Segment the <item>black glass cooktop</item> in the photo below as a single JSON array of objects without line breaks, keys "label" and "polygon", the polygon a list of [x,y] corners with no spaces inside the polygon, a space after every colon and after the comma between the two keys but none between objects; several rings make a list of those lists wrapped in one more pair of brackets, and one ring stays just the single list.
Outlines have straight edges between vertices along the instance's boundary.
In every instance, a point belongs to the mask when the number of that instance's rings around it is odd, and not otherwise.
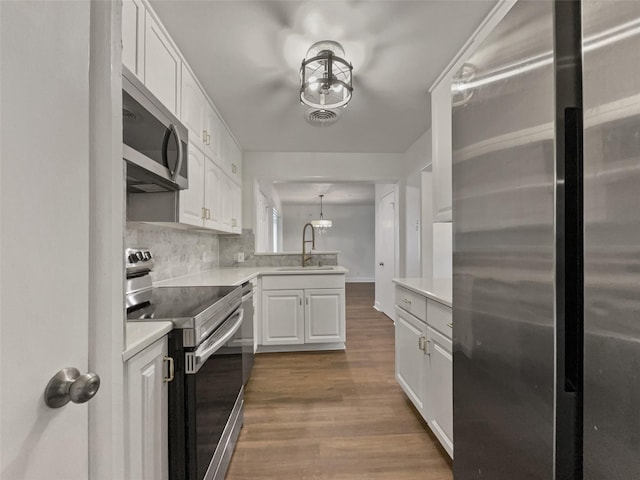
[{"label": "black glass cooktop", "polygon": [[143,303],[127,309],[127,320],[172,320],[184,318],[193,318],[215,305],[230,294],[234,292],[240,295],[240,287],[154,287],[151,291],[150,295]]}]

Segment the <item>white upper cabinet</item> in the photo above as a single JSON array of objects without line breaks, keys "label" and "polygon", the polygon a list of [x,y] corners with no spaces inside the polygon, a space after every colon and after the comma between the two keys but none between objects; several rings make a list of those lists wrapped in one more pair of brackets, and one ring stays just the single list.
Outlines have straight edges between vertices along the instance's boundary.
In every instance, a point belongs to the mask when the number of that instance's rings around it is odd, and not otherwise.
[{"label": "white upper cabinet", "polygon": [[452,133],[451,110],[451,81],[445,78],[431,91],[432,139],[433,198],[433,218],[435,222],[452,222]]},{"label": "white upper cabinet", "polygon": [[234,182],[239,183],[241,182],[242,169],[242,154],[240,149],[229,132],[224,128],[222,128],[220,134],[220,164],[224,172],[232,178]]},{"label": "white upper cabinet", "polygon": [[205,149],[207,153],[219,162],[220,150],[220,136],[222,128],[222,124],[214,108],[207,102],[204,106],[204,123],[203,128],[206,136]]},{"label": "white upper cabinet", "polygon": [[182,64],[181,91],[181,112],[180,119],[189,130],[190,140],[196,143],[200,142],[204,143],[206,140],[206,136],[204,132],[204,112],[206,100],[204,95],[201,89],[190,70],[186,64]]},{"label": "white upper cabinet", "polygon": [[233,183],[227,175],[222,175],[220,185],[220,203],[221,229],[224,231],[232,232],[233,220],[233,191],[234,187]]},{"label": "white upper cabinet", "polygon": [[144,66],[144,83],[159,100],[178,117],[180,113],[179,103],[180,96],[181,58],[178,52],[173,46],[169,38],[147,9],[145,21]]},{"label": "white upper cabinet", "polygon": [[189,129],[189,189],[179,192],[178,218],[163,223],[168,226],[189,226],[214,230],[225,233],[241,233],[241,208],[242,190],[241,171],[242,153],[199,81],[161,24],[147,0],[123,0],[122,53],[123,64],[141,79],[145,86]]},{"label": "white upper cabinet", "polygon": [[204,181],[203,177],[205,166],[205,155],[190,141],[188,157],[189,189],[179,191],[180,201],[180,210],[179,215],[180,223],[200,227],[204,226],[204,220],[205,216],[204,207]]},{"label": "white upper cabinet", "polygon": [[205,155],[204,180],[204,199],[205,217],[204,224],[205,228],[219,230],[223,230],[221,219],[220,190],[222,175],[219,167],[211,157]]},{"label": "white upper cabinet", "polygon": [[241,186],[237,184],[232,184],[232,218],[231,223],[232,229],[232,233],[242,233],[242,190]]},{"label": "white upper cabinet", "polygon": [[122,10],[122,64],[138,77],[142,77],[142,65],[143,55],[145,10],[144,6],[140,0],[124,0]]}]

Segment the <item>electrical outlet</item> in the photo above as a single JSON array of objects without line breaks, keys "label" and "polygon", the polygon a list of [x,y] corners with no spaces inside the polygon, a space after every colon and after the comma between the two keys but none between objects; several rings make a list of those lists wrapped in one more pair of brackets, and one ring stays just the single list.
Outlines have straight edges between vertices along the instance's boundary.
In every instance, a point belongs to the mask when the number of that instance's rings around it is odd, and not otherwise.
[{"label": "electrical outlet", "polygon": [[245,261],[244,256],[244,252],[238,252],[237,255],[237,262],[239,263],[243,263]]}]

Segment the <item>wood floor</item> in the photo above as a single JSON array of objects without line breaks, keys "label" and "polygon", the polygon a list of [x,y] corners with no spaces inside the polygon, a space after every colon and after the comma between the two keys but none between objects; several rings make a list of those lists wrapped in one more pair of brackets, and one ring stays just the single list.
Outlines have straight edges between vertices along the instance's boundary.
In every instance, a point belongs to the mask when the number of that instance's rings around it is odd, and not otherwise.
[{"label": "wood floor", "polygon": [[290,353],[257,354],[252,377],[246,389],[244,426],[227,475],[227,480],[271,479],[327,479],[398,480],[409,479],[452,480],[451,461],[404,394],[394,378],[394,333],[392,321],[372,308],[374,301],[374,284],[347,284],[347,350],[338,352]]}]

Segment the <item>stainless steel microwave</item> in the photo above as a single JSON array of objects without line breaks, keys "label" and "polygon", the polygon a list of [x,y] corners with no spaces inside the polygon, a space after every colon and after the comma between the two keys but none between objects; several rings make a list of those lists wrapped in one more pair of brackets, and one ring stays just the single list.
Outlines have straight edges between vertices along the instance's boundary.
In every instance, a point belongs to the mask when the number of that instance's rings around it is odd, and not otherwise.
[{"label": "stainless steel microwave", "polygon": [[136,76],[123,66],[122,84],[123,138],[123,157],[127,165],[127,191],[131,193],[146,193],[179,190],[188,188],[188,130],[142,83]]}]

